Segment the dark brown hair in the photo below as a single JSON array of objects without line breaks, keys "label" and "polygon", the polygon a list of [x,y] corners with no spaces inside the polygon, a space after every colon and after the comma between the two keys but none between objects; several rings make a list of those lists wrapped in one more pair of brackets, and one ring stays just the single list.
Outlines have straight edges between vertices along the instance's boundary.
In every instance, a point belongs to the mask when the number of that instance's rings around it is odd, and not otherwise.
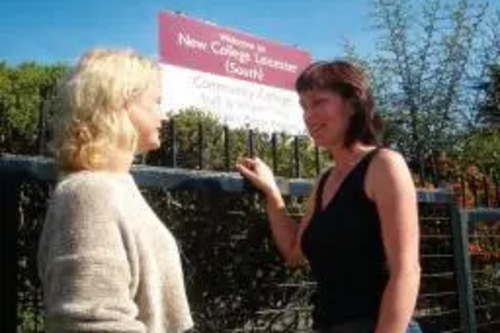
[{"label": "dark brown hair", "polygon": [[373,95],[367,78],[363,71],[354,65],[344,60],[336,60],[334,61],[322,61],[316,62],[306,67],[297,79],[295,85],[297,93],[301,93],[312,90],[324,90],[339,94],[344,99],[350,102],[354,112],[349,123],[344,140],[344,146],[349,149],[357,140],[364,144],[382,146],[383,142],[383,123],[381,117],[375,110],[375,104]]}]

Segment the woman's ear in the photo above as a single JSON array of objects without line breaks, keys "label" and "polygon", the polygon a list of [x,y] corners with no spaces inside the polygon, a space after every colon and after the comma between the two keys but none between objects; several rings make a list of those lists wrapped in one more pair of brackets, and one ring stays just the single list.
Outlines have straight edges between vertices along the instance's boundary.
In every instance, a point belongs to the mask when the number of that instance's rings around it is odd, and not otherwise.
[{"label": "woman's ear", "polygon": [[126,101],[123,105],[123,109],[126,113],[130,115],[132,107],[132,103],[130,101]]}]

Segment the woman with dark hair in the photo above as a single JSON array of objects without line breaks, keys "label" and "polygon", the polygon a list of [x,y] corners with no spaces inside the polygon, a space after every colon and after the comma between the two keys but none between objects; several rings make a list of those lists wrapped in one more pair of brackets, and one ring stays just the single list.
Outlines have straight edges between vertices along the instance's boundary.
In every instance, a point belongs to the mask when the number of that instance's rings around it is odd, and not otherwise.
[{"label": "woman with dark hair", "polygon": [[270,168],[258,158],[244,158],[236,166],[239,172],[263,192],[267,200],[267,209],[273,236],[280,251],[290,265],[296,266],[308,262],[318,285],[313,299],[313,326],[318,332],[331,333],[351,332],[356,333],[389,333],[420,332],[419,326],[412,318],[418,293],[420,278],[419,249],[419,231],[416,192],[409,170],[402,156],[396,152],[382,147],[382,121],[375,109],[374,99],[366,76],[360,69],[346,61],[315,62],[303,71],[296,82],[305,124],[315,144],[328,150],[333,158],[335,167],[324,172],[315,184],[305,213],[300,223],[296,225],[287,213],[285,205]]}]

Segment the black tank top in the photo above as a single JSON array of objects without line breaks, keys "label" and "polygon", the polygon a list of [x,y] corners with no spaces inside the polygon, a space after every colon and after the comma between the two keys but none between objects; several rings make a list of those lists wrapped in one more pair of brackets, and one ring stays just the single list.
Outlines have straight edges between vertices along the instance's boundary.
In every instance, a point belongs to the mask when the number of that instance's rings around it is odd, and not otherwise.
[{"label": "black tank top", "polygon": [[370,162],[377,152],[376,148],[364,156],[346,177],[333,198],[322,211],[322,199],[324,187],[329,172],[325,173],[320,181],[316,194],[315,211],[303,235],[301,245],[304,253],[310,264],[312,273],[317,282],[317,289],[311,300],[314,306],[313,315],[313,328],[318,329],[325,329],[335,325],[362,319],[376,320],[381,302],[383,292],[388,280],[388,273],[381,232],[380,220],[375,204],[366,194],[364,189],[365,177]]}]

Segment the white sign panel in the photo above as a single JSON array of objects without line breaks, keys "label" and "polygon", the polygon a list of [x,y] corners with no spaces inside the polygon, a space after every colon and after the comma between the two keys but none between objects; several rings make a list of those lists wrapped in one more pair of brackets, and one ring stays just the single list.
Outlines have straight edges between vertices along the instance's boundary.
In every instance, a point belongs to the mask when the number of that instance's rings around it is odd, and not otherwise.
[{"label": "white sign panel", "polygon": [[284,46],[276,43],[172,13],[162,12],[160,16],[160,58],[163,78],[163,100],[166,108],[174,112],[184,108],[195,107],[214,114],[223,123],[234,128],[250,128],[265,131],[279,132],[283,131],[292,134],[299,134],[305,131],[297,95],[294,90],[294,83],[301,70],[311,62],[310,53],[288,46]]}]

